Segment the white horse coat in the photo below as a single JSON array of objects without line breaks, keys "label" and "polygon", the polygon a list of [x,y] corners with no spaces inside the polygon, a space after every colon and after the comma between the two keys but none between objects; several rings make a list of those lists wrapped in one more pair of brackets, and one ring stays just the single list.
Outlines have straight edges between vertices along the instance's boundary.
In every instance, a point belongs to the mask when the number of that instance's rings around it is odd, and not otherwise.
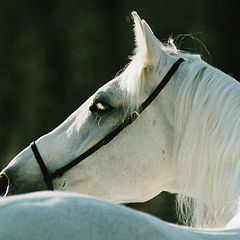
[{"label": "white horse coat", "polygon": [[[240,128],[240,85],[236,80],[207,64],[198,56],[178,51],[171,41],[166,47],[154,36],[149,26],[133,12],[137,48],[131,62],[120,75],[102,87],[75,112],[56,129],[37,140],[36,144],[49,171],[52,172],[65,165],[88,149],[114,129],[128,115],[138,110],[139,106],[153,91],[177,59],[184,58],[184,62],[161,93],[139,117],[135,122],[125,129],[107,145],[103,147],[60,177],[53,181],[54,189],[65,191],[74,191],[117,203],[143,201],[150,199],[163,191],[178,193],[178,201],[182,215],[186,214],[187,221],[194,226],[205,228],[219,228],[223,230],[200,230],[172,225],[145,214],[139,213],[130,209],[99,200],[68,193],[40,192],[33,194],[5,198],[1,201],[0,232],[4,239],[30,239],[34,234],[34,239],[40,238],[59,239],[173,239],[220,239],[227,240],[240,239],[240,213],[240,147],[240,139],[238,135]],[[0,180],[1,193],[7,196],[46,189],[42,174],[30,147],[27,147],[11,161],[1,174],[8,182]]]},{"label": "white horse coat", "polygon": [[0,203],[0,220],[1,224],[0,229],[0,238],[11,240],[30,240],[28,239],[40,240],[44,239],[51,240],[64,240],[68,239],[75,240],[155,240],[171,240],[175,239],[192,240],[238,240],[240,235],[240,230],[233,229],[211,230],[204,230],[182,227],[167,223],[147,214],[136,211],[126,207],[74,193],[54,192],[39,192],[29,194],[16,196],[3,199]]}]

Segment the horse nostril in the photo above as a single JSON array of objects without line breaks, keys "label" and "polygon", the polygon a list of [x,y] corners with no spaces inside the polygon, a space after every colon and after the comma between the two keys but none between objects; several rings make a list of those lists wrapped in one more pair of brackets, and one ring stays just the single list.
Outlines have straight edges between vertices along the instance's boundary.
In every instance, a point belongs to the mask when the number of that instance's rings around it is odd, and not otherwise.
[{"label": "horse nostril", "polygon": [[8,184],[8,178],[3,174],[1,174],[0,177],[0,196],[4,196],[7,190]]}]

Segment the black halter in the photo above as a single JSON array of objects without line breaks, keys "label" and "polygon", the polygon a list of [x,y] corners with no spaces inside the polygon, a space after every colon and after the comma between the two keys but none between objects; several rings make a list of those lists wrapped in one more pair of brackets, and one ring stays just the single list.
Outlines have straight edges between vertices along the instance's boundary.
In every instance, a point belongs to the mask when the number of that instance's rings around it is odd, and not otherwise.
[{"label": "black halter", "polygon": [[179,66],[185,59],[181,58],[174,63],[163,79],[156,88],[151,94],[142,104],[138,113],[134,112],[133,114],[128,117],[119,125],[112,131],[90,148],[81,154],[81,155],[64,166],[51,173],[50,174],[40,154],[34,140],[30,145],[31,148],[38,163],[43,175],[45,183],[46,183],[48,190],[54,190],[52,182],[55,178],[61,177],[65,172],[69,170],[82,161],[92,154],[104,145],[108,144],[111,140],[136,119],[140,113],[144,111],[152,102],[162,90],[166,85],[177,70]]}]

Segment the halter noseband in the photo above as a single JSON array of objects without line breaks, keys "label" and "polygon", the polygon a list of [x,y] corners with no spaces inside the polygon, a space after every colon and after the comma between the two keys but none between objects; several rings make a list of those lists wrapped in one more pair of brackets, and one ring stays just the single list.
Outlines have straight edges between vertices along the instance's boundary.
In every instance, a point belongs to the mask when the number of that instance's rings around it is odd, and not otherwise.
[{"label": "halter noseband", "polygon": [[65,172],[69,170],[82,161],[95,152],[104,145],[106,145],[125,128],[135,120],[141,112],[143,112],[152,102],[163,89],[172,77],[177,70],[179,66],[184,60],[183,58],[179,58],[172,66],[163,79],[157,87],[141,105],[140,109],[139,109],[138,113],[134,112],[112,131],[94,145],[84,152],[81,155],[64,166],[58,169],[52,173],[49,172],[40,154],[34,140],[30,145],[36,160],[38,163],[43,175],[45,183],[46,183],[48,190],[54,190],[52,182],[55,178],[61,177]]}]

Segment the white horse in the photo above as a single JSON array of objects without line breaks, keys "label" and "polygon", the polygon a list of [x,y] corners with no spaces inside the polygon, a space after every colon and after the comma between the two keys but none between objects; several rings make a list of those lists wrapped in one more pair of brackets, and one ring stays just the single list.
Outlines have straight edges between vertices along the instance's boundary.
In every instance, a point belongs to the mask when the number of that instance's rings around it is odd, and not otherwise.
[{"label": "white horse", "polygon": [[[101,88],[65,121],[57,128],[36,141],[37,154],[33,147],[28,147],[15,157],[1,173],[0,182],[0,193],[6,196],[51,188],[63,191],[73,191],[86,194],[117,203],[147,201],[163,191],[178,193],[178,200],[181,217],[192,226],[212,228],[224,228],[220,230],[197,230],[170,225],[147,215],[136,212],[123,207],[96,199],[84,198],[70,194],[49,192],[9,197],[1,201],[1,223],[5,217],[13,227],[17,220],[24,235],[29,224],[33,233],[40,232],[42,237],[55,228],[59,235],[57,239],[65,239],[63,233],[70,223],[64,222],[63,217],[72,219],[72,229],[79,228],[84,235],[92,231],[91,239],[139,239],[139,233],[143,234],[141,239],[156,239],[158,234],[160,239],[205,239],[240,239],[240,230],[228,230],[232,228],[240,228],[240,187],[240,139],[237,134],[240,129],[240,85],[236,80],[204,62],[199,56],[178,51],[172,41],[164,46],[154,35],[150,27],[133,12],[135,31],[136,49],[131,61],[121,74]],[[133,113],[137,119],[129,126],[124,128],[107,144],[94,151],[78,164],[70,168],[50,181],[45,178],[65,166],[74,159],[83,155],[122,124],[124,119]],[[141,104],[149,97],[179,58],[184,58],[185,62],[180,65],[164,88],[140,115]],[[40,166],[36,159],[39,151],[45,167]],[[0,225],[1,233],[7,235],[7,230]],[[28,217],[18,220],[15,214]],[[33,218],[39,219],[40,224],[34,223]],[[118,233],[123,235],[116,237],[109,236]],[[88,239],[86,236],[75,239]],[[135,218],[136,225],[130,220]],[[97,232],[92,230],[92,223]],[[105,220],[107,229],[103,227]],[[72,208],[77,204],[76,211]],[[95,219],[94,224],[91,219]]]}]

